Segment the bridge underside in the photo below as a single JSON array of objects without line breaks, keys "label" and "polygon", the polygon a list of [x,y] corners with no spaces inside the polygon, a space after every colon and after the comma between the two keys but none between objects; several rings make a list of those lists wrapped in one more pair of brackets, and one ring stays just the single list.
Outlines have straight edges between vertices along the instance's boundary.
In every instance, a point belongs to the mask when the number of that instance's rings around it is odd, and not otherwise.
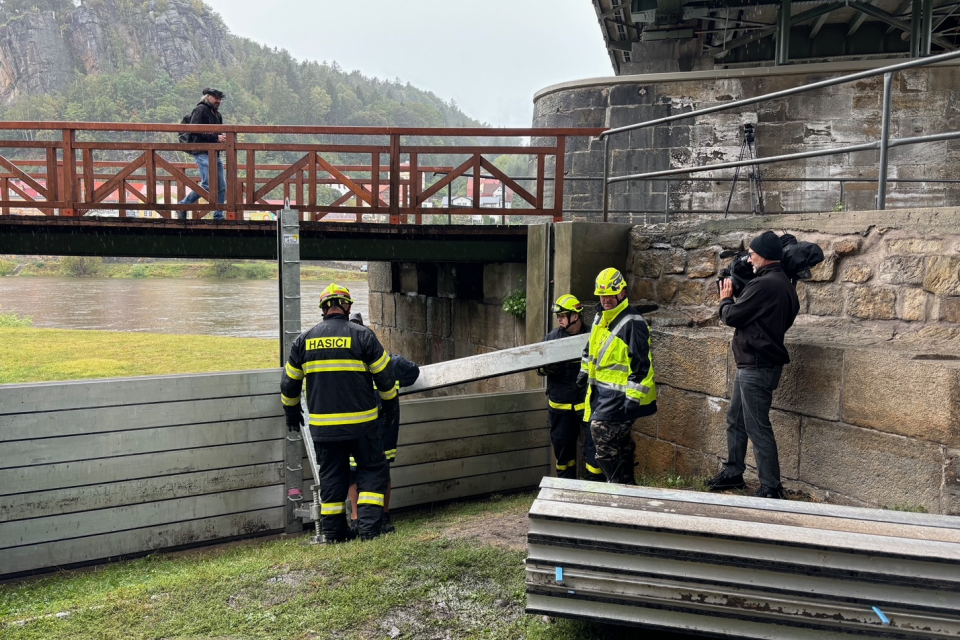
[{"label": "bridge underside", "polygon": [[[5,216],[0,219],[0,254],[219,259],[277,259],[277,227],[275,222],[243,222],[183,221],[129,218],[116,220],[25,216]],[[365,224],[359,225],[302,221],[299,240],[301,260],[407,261],[428,262],[525,262],[527,250],[527,228],[523,226],[478,226]]]}]

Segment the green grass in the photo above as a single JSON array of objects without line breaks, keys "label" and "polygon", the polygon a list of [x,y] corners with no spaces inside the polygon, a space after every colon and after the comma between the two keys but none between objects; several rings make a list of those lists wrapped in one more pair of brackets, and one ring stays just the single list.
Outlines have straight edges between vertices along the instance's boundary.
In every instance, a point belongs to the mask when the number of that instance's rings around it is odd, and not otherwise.
[{"label": "green grass", "polygon": [[[272,261],[237,261],[219,260],[211,262],[154,262],[130,264],[103,263],[100,258],[68,258],[26,262],[17,277],[96,277],[119,278],[163,278],[170,279],[193,278],[256,279],[277,279],[277,264]],[[307,265],[301,267],[301,279],[307,281],[366,281],[367,273]],[[10,261],[0,261],[0,276],[12,273],[18,263]]]},{"label": "green grass", "polygon": [[5,328],[0,315],[0,384],[98,378],[259,369],[277,367],[277,341],[272,339],[241,338],[25,328]]},{"label": "green grass", "polygon": [[6,640],[208,638],[298,640],[329,638],[387,638],[395,626],[404,638],[426,637],[583,640],[601,637],[593,625],[560,619],[550,623],[524,613],[523,550],[494,546],[479,538],[457,534],[467,526],[471,531],[523,516],[535,496],[525,493],[396,518],[397,533],[369,542],[327,546],[308,545],[308,535],[248,541],[177,554],[155,554],[146,558],[0,585],[0,635]]}]

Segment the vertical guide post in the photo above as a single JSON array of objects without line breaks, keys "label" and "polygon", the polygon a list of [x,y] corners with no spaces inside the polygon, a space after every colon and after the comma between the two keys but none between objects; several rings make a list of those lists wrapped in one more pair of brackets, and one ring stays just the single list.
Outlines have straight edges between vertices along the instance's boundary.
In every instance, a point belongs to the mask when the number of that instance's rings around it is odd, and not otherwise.
[{"label": "vertical guide post", "polygon": [[912,0],[912,9],[910,27],[910,58],[919,58],[921,50],[921,32],[922,10],[922,0]]},{"label": "vertical guide post", "polygon": [[[299,211],[290,209],[288,202],[286,207],[280,211],[277,218],[278,226],[278,251],[280,314],[280,341],[281,345],[280,366],[284,367],[292,344],[301,331],[300,254]],[[302,438],[288,431],[285,443],[285,461],[286,533],[300,533],[303,529],[302,522],[294,512],[302,500],[303,469],[302,462],[304,455],[303,447],[307,445]]]},{"label": "vertical guide post", "polygon": [[603,138],[604,145],[603,150],[603,174],[602,197],[602,221],[607,223],[608,217],[609,183],[610,170],[609,135]]},{"label": "vertical guide post", "polygon": [[926,57],[931,56],[931,52],[933,25],[933,0],[923,0],[921,28],[922,30],[922,41],[921,56]]},{"label": "vertical guide post", "polygon": [[892,95],[892,81],[893,73],[884,73],[884,85],[882,111],[882,124],[880,144],[880,150],[878,184],[877,209],[884,210],[886,194],[888,169],[888,150],[890,126]]},{"label": "vertical guide post", "polygon": [[781,5],[778,12],[777,21],[776,44],[776,57],[775,62],[776,66],[787,65],[789,58],[789,42],[791,23],[790,17],[791,11],[791,0],[781,0]]}]

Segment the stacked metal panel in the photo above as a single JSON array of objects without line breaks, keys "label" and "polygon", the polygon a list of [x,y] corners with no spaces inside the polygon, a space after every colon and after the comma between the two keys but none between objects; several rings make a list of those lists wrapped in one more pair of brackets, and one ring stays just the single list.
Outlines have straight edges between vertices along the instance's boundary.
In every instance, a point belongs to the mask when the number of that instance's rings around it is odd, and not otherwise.
[{"label": "stacked metal panel", "polygon": [[960,638],[960,518],[799,502],[544,478],[529,515],[529,553],[526,563],[527,612],[647,627],[704,635],[746,638],[822,640],[858,637],[897,638]]}]

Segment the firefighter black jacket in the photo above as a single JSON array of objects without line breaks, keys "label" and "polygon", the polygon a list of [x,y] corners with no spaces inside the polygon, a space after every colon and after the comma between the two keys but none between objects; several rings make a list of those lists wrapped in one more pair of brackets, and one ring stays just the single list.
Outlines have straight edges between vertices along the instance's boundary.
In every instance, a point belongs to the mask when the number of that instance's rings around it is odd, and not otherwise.
[{"label": "firefighter black jacket", "polygon": [[[583,404],[586,392],[586,379],[578,380],[581,367],[581,362],[575,361],[553,364],[538,370],[538,374],[547,376],[546,394],[551,403],[578,405]],[[581,331],[576,334],[568,334],[563,328],[557,327],[546,335],[543,342],[562,339],[585,333],[589,330],[585,323],[581,321]]]},{"label": "firefighter black jacket", "polygon": [[356,439],[377,428],[379,412],[377,393],[386,412],[396,411],[398,404],[395,374],[388,355],[373,332],[368,328],[349,322],[345,315],[328,315],[322,322],[302,334],[294,341],[281,381],[282,403],[287,407],[299,405],[301,391],[305,380],[306,398],[312,435],[315,442]]}]

